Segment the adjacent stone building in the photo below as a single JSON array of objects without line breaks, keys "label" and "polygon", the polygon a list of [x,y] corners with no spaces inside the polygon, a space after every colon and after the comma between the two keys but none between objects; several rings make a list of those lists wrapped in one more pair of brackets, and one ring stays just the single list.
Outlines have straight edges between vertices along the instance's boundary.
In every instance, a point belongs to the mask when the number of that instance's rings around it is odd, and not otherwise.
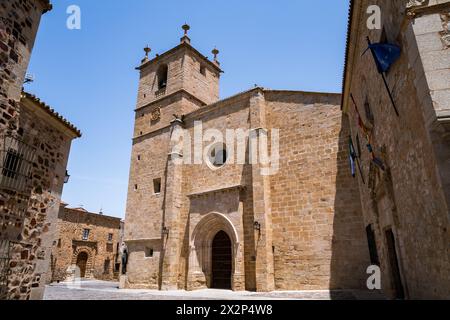
[{"label": "adjacent stone building", "polygon": [[52,9],[48,0],[10,0],[0,2],[0,299],[38,299],[42,297],[50,265],[51,244],[63,185],[66,179],[66,168],[71,143],[73,139],[81,136],[80,132],[65,119],[33,95],[21,91],[40,20],[42,14]]},{"label": "adjacent stone building", "polygon": [[52,282],[58,281],[70,280],[77,277],[106,280],[111,280],[118,279],[120,270],[120,258],[121,232],[123,225],[120,218],[113,217],[89,212],[82,208],[66,208],[67,204],[61,204],[58,216],[56,237],[54,238],[51,262],[51,266]]},{"label": "adjacent stone building", "polygon": [[[187,33],[189,26],[183,26],[185,33],[178,46],[152,59],[148,57],[150,49],[139,67],[140,80],[136,113],[126,217],[125,238],[129,253],[127,271],[121,282],[123,288],[181,289],[222,288],[259,291],[321,289],[363,289],[366,283],[366,269],[370,264],[357,184],[351,176],[347,152],[349,125],[347,117],[343,117],[340,108],[341,98],[340,94],[265,89],[258,87],[219,101],[219,81],[222,71],[217,60],[218,49],[213,50],[214,60],[209,60],[191,46]],[[236,130],[237,141],[231,139],[219,143],[207,135],[212,133],[225,136],[230,129]],[[263,161],[265,145],[255,148],[256,143],[267,140],[271,162]],[[180,137],[184,137],[184,148],[178,144]],[[201,159],[193,159],[199,151]]]},{"label": "adjacent stone building", "polygon": [[[351,134],[362,168],[362,174],[356,173],[361,197],[362,213],[371,251],[372,263],[380,265],[382,273],[382,289],[389,297],[417,299],[450,298],[450,82],[450,1],[429,0],[401,1],[353,0],[351,6],[343,95],[343,111],[350,124]],[[385,76],[399,115],[397,117],[387,90],[370,53],[363,55],[368,46],[367,37],[373,42],[387,42],[401,47],[401,55]],[[367,9],[369,5],[378,5],[381,9],[382,24],[381,29],[369,30],[367,26]],[[384,168],[375,164],[366,146],[367,142],[369,137],[375,156],[382,161]],[[358,124],[358,111],[363,125]],[[364,133],[363,127],[367,128],[368,134]]]},{"label": "adjacent stone building", "polygon": [[34,96],[24,92],[20,104],[20,109],[18,137],[8,135],[2,136],[2,149],[0,149],[0,186],[7,196],[0,199],[0,204],[2,208],[1,247],[2,271],[6,298],[17,299],[38,298],[42,296],[45,283],[48,276],[51,250],[60,200],[64,183],[68,180],[66,168],[72,140],[81,136],[79,130]]}]

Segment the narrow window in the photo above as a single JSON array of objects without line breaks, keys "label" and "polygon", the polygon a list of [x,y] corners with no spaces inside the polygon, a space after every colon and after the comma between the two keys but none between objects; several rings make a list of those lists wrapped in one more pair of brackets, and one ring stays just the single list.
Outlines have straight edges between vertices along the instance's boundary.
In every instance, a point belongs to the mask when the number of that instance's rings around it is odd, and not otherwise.
[{"label": "narrow window", "polygon": [[110,233],[108,235],[108,241],[110,241],[110,243],[113,239],[113,235],[114,234]]},{"label": "narrow window", "polygon": [[146,248],[145,251],[145,256],[146,258],[151,257],[153,257],[154,253],[154,252],[153,248]]},{"label": "narrow window", "polygon": [[202,63],[200,66],[200,73],[204,76],[206,76],[206,68]]},{"label": "narrow window", "polygon": [[83,235],[82,239],[84,240],[88,240],[90,232],[90,230],[88,229],[83,229]]},{"label": "narrow window", "polygon": [[138,190],[138,186],[136,183],[134,186],[134,190],[137,191]]},{"label": "narrow window", "polygon": [[139,154],[137,157],[138,161],[142,160],[141,159],[141,156]]},{"label": "narrow window", "polygon": [[157,178],[159,179],[155,179],[153,180],[154,192],[156,194],[160,194],[161,192],[161,178]]}]

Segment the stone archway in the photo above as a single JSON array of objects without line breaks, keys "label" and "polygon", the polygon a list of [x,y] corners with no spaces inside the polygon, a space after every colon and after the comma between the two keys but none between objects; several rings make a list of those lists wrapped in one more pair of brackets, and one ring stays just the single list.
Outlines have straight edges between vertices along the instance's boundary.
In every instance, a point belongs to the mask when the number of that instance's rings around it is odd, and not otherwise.
[{"label": "stone archway", "polygon": [[218,213],[209,213],[200,220],[194,228],[191,238],[190,245],[189,267],[188,276],[188,289],[191,290],[215,287],[213,275],[213,243],[217,236],[220,235],[221,247],[225,243],[226,248],[229,248],[230,252],[227,258],[230,264],[226,272],[231,272],[228,281],[227,289],[231,289],[235,290],[243,285],[237,282],[242,280],[242,253],[239,246],[238,235],[236,229],[233,224],[225,215]]},{"label": "stone archway", "polygon": [[81,278],[85,278],[86,276],[86,271],[88,259],[89,258],[88,254],[84,251],[83,251],[78,254],[76,262],[76,266],[79,268],[80,272],[80,276]]},{"label": "stone archway", "polygon": [[72,266],[78,268],[79,272],[78,275],[75,269],[71,270],[67,276],[67,278],[79,277],[82,278],[94,278],[93,263],[94,257],[93,250],[85,246],[83,247],[74,248],[72,259]]}]

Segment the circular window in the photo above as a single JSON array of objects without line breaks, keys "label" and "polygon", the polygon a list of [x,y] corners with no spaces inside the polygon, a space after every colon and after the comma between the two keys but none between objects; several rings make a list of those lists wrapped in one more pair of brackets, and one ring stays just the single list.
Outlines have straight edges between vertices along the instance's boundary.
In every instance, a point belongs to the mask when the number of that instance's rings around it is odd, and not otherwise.
[{"label": "circular window", "polygon": [[224,143],[218,143],[213,145],[210,149],[208,153],[208,161],[210,165],[210,167],[215,168],[213,169],[219,168],[225,165],[228,157],[226,146]]}]

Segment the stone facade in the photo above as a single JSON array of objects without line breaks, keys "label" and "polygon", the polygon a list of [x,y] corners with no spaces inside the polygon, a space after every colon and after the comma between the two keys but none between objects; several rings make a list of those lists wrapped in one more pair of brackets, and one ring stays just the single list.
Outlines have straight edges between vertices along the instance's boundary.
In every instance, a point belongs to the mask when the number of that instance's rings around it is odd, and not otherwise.
[{"label": "stone facade", "polygon": [[[364,289],[366,280],[366,269],[370,264],[362,217],[358,186],[350,174],[347,151],[349,124],[340,109],[340,94],[269,90],[259,87],[219,101],[218,92],[221,69],[216,57],[211,61],[194,49],[185,34],[180,45],[153,59],[145,58],[139,68],[140,78],[135,124],[126,217],[125,238],[129,254],[127,271],[120,284],[125,288],[180,289],[192,290],[210,287],[224,287],[236,290],[252,290],[261,291],[315,289]],[[191,147],[179,149],[175,138],[180,131],[192,138],[213,128],[225,136],[228,129],[246,131],[251,139],[245,141],[244,162],[237,162],[239,152],[236,145],[226,142],[227,163],[220,168],[207,161],[191,162],[197,146],[190,138]],[[269,139],[269,155],[279,150],[279,169],[267,176],[268,163],[249,161],[250,142]],[[204,140],[202,152],[211,150],[212,140]],[[271,138],[278,129],[279,135],[279,149]]]},{"label": "stone facade", "polygon": [[[361,1],[352,1],[351,7],[343,101],[343,110],[350,124],[353,141],[360,140],[361,145],[359,154],[363,175],[357,174],[365,226],[374,230],[375,243],[374,252],[381,268],[383,290],[389,297],[419,299],[439,298],[450,299],[450,227],[449,222],[450,182],[450,70],[449,27],[450,1]],[[386,41],[401,46],[402,54],[385,76],[400,114],[397,118],[380,74],[370,53],[362,55],[367,46],[367,36],[374,42]],[[350,95],[353,96],[364,124],[368,127],[374,152],[384,163],[384,170],[373,164],[366,146],[367,139],[358,123],[358,116]],[[366,26],[368,5],[380,5],[382,14],[382,30],[368,30]]]},{"label": "stone facade", "polygon": [[[90,278],[105,280],[113,280],[119,278],[120,266],[120,256],[121,232],[123,225],[120,218],[111,217],[101,214],[91,213],[81,208],[75,209],[66,208],[66,204],[62,204],[59,211],[57,225],[57,232],[53,242],[51,265],[52,282],[59,281],[69,280],[75,277]],[[80,274],[75,273],[75,266],[79,266]],[[89,230],[88,235],[85,230]]]},{"label": "stone facade", "polygon": [[52,8],[48,0],[12,0],[10,1],[2,1],[0,5],[0,106],[1,113],[0,116],[0,128],[4,131],[15,132],[18,127],[18,122],[20,111],[19,102],[26,71],[27,69],[41,17],[41,15]]},{"label": "stone facade", "polygon": [[54,227],[64,180],[71,141],[80,136],[80,132],[46,105],[33,96],[22,92],[22,87],[42,14],[52,9],[48,0],[12,0],[0,2],[0,148],[1,152],[0,199],[0,297],[10,299],[38,299],[42,297],[49,267],[51,244]]},{"label": "stone facade", "polygon": [[[1,185],[4,193],[0,199],[0,204],[2,208],[0,237],[2,241],[2,271],[7,274],[5,286],[7,299],[36,299],[42,297],[44,286],[47,280],[50,262],[51,248],[55,230],[59,204],[66,174],[66,168],[72,140],[80,136],[80,132],[51,109],[32,95],[23,92],[19,105],[20,109],[18,139],[14,139],[9,136],[2,137],[1,168]],[[15,153],[18,153],[16,168],[10,164]]]}]

